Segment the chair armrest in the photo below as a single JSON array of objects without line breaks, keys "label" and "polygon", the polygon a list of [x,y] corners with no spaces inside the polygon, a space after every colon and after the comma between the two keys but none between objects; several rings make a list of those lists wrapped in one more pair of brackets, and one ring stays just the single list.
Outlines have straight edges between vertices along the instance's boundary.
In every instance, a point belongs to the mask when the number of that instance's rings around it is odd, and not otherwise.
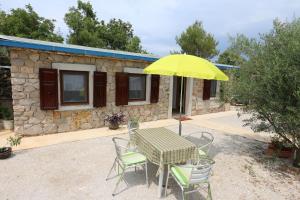
[{"label": "chair armrest", "polygon": [[212,142],[206,144],[205,145],[199,146],[198,145],[198,149],[203,149],[208,146],[212,144]]},{"label": "chair armrest", "polygon": [[188,133],[190,134],[183,136],[182,137],[186,138],[196,134],[198,135],[199,133],[203,133],[199,131],[195,131],[197,132]]},{"label": "chair armrest", "polygon": [[213,160],[208,158],[206,159],[199,159],[201,160],[197,161],[197,164],[192,164],[190,163],[182,165],[171,165],[171,167],[176,166],[178,167],[190,169],[191,168],[197,168],[210,165],[212,165],[216,162]]},{"label": "chair armrest", "polygon": [[175,166],[183,168],[193,168],[196,166],[192,164],[187,164],[179,165],[173,164],[175,165],[171,165],[171,167]]}]

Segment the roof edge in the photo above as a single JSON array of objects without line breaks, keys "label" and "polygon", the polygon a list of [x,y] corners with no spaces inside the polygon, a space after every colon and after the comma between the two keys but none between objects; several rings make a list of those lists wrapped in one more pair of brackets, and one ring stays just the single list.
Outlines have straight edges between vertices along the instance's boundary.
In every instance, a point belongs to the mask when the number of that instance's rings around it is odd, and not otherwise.
[{"label": "roof edge", "polygon": [[[153,62],[159,59],[161,57],[150,54],[133,53],[131,52],[113,50],[97,48],[83,46],[51,42],[17,37],[12,36],[0,35],[0,46],[29,49],[44,51],[59,52],[82,55],[90,56],[103,57],[120,59],[127,60],[133,60],[140,61]],[[214,63],[218,68],[222,70],[234,69],[238,69],[241,67],[237,66],[228,65],[224,64]]]},{"label": "roof edge", "polygon": [[225,64],[215,63],[213,64],[219,68],[219,69],[223,70],[236,69],[240,69],[240,67],[238,66],[229,65]]},{"label": "roof edge", "polygon": [[106,57],[129,60],[137,60],[142,61],[153,62],[159,59],[159,57],[154,55],[149,54],[130,53],[132,52],[119,51],[104,49],[88,47],[76,45],[72,45],[52,42],[43,41],[17,37],[10,36],[0,35],[0,46],[12,47],[21,48],[31,49],[44,51],[61,52],[75,54],[90,56]]}]

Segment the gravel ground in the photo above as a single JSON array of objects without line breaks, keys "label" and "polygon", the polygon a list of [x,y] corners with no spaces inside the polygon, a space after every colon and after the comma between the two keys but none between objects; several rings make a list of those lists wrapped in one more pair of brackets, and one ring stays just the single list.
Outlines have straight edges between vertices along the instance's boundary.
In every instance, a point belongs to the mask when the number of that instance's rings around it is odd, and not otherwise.
[{"label": "gravel ground", "polygon": [[[12,158],[5,160],[0,160],[0,200],[53,200],[70,199],[74,200],[91,199],[117,199],[140,200],[157,199],[157,179],[155,175],[157,168],[154,164],[150,166],[150,187],[146,188],[144,170],[132,171],[126,174],[126,179],[131,187],[113,198],[111,194],[117,179],[105,181],[106,176],[114,160],[114,148],[110,137],[100,138],[62,144],[28,150],[18,151]],[[211,157],[216,161],[211,178],[211,182],[213,199],[228,200],[259,199],[271,200],[288,199],[293,200],[300,199],[300,178],[299,171],[292,167],[289,161],[276,159],[264,156],[263,153],[266,143],[240,135],[223,133],[223,132],[205,129],[213,133],[215,139],[211,151]],[[181,199],[180,190],[172,180],[169,188],[167,199]],[[204,129],[186,122],[184,129],[185,133]],[[200,193],[189,199],[199,199]],[[173,126],[169,128],[175,130]]]}]

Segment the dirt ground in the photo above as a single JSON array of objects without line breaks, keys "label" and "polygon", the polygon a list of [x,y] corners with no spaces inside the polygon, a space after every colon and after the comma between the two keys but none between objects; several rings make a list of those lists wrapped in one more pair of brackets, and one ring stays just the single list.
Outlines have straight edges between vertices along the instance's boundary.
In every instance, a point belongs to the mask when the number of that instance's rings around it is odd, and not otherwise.
[{"label": "dirt ground", "polygon": [[[14,156],[6,160],[0,160],[0,200],[29,200],[88,199],[126,199],[130,200],[137,199],[157,199],[157,179],[155,175],[158,166],[150,165],[150,188],[145,186],[145,176],[143,170],[131,171],[126,174],[126,180],[131,184],[129,188],[113,198],[111,194],[117,179],[105,181],[106,176],[113,162],[115,154],[113,145],[111,140],[112,136],[102,137],[58,144],[49,146],[18,151]],[[197,117],[184,123],[184,135],[195,131],[210,131],[215,137],[210,155],[215,161],[212,175],[210,179],[212,190],[213,199],[222,200],[257,200],[282,200],[286,199],[293,200],[300,199],[300,171],[290,165],[292,161],[265,156],[264,151],[267,146],[267,138],[263,135],[256,134],[242,127],[239,119],[233,113],[226,115],[213,115],[209,118]],[[171,180],[166,199],[181,199],[180,188]],[[193,195],[189,199],[202,199],[202,193]],[[176,125],[168,127],[173,130],[177,129]],[[118,136],[127,137],[124,133]]]}]

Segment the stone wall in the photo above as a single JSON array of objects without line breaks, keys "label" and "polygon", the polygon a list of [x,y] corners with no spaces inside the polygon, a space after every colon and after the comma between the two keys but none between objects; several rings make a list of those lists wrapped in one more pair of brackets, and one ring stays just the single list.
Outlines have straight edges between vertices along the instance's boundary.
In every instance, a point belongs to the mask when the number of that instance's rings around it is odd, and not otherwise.
[{"label": "stone wall", "polygon": [[[153,104],[130,106],[115,106],[115,72],[122,72],[124,67],[143,68],[149,64],[141,61],[130,61],[109,59],[50,52],[42,52],[33,50],[17,49],[10,49],[11,63],[11,77],[14,118],[15,132],[24,135],[38,135],[63,132],[102,127],[104,126],[104,115],[108,113],[121,111],[128,115],[140,116],[140,121],[149,121],[167,118],[169,93],[169,78],[161,75],[159,101],[157,104]],[[102,71],[107,72],[107,106],[103,108],[68,111],[46,111],[40,110],[40,104],[39,77],[38,79],[39,68],[52,68],[52,63],[92,64],[96,66],[97,71]]]},{"label": "stone wall", "polygon": [[192,100],[192,115],[197,115],[201,114],[210,113],[216,112],[225,111],[225,108],[224,104],[219,101],[218,98],[211,98],[210,100],[206,100],[204,101],[202,97],[203,97],[203,88],[204,80],[198,79],[193,79],[193,83]]}]

